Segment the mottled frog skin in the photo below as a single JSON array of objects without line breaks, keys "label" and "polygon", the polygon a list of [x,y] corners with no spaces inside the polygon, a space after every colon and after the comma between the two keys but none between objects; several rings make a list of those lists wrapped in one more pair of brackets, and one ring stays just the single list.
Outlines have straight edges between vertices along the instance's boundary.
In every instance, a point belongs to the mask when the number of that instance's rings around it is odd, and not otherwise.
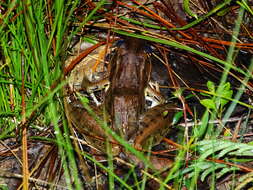
[{"label": "mottled frog skin", "polygon": [[110,87],[105,99],[106,101],[106,107],[112,119],[112,126],[113,130],[120,134],[125,140],[130,140],[132,135],[138,131],[138,120],[141,114],[144,113],[145,103],[145,98],[144,91],[147,86],[149,77],[150,69],[150,64],[147,60],[147,54],[144,52],[143,47],[144,45],[141,40],[137,39],[128,39],[125,43],[120,46],[112,60],[111,70],[109,79]]},{"label": "mottled frog skin", "polygon": [[[109,77],[109,81],[110,85],[109,89],[105,95],[105,102],[100,106],[94,106],[93,111],[101,118],[103,118],[103,112],[106,112],[108,126],[115,132],[135,147],[140,149],[147,144],[147,140],[153,137],[154,144],[158,144],[168,131],[171,124],[174,113],[178,110],[177,106],[170,104],[164,104],[156,106],[146,111],[145,108],[145,96],[144,91],[148,84],[151,69],[151,65],[148,61],[147,56],[143,48],[145,45],[143,40],[138,39],[128,38],[117,50],[111,61]],[[69,119],[81,133],[83,133],[102,138],[109,138],[110,141],[114,141],[112,137],[108,137],[104,131],[99,125],[93,117],[89,115],[87,111],[81,106],[75,106],[81,103],[72,103],[67,104]],[[100,150],[105,151],[105,145],[103,141],[95,140],[88,137],[88,141]],[[115,155],[120,152],[119,146],[113,145]]]}]

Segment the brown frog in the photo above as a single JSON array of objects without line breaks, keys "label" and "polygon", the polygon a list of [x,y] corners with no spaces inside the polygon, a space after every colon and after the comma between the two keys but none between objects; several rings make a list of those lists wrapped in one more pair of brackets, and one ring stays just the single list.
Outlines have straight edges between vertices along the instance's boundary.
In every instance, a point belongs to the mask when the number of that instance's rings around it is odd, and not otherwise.
[{"label": "brown frog", "polygon": [[144,43],[139,39],[127,39],[125,43],[120,46],[112,60],[112,62],[109,80],[110,84],[110,87],[106,96],[106,107],[109,113],[112,118],[112,128],[126,140],[130,140],[132,135],[138,131],[138,120],[140,116],[144,111],[145,105],[145,98],[144,91],[147,86],[149,77],[150,69],[150,64],[147,60],[147,55],[143,49]]},{"label": "brown frog", "polygon": [[[109,80],[110,86],[105,96],[105,103],[98,107],[94,107],[94,112],[103,119],[103,110],[108,113],[108,118],[107,122],[110,128],[124,139],[137,148],[141,148],[146,144],[148,139],[154,137],[155,144],[159,143],[166,133],[167,132],[172,121],[173,115],[178,109],[175,105],[169,104],[162,104],[145,111],[145,98],[144,91],[148,84],[151,67],[143,48],[145,44],[139,39],[133,39],[131,38],[126,40],[126,42],[119,47],[115,55],[112,59]],[[81,132],[93,136],[92,138],[87,137],[89,142],[94,146],[103,151],[105,151],[104,142],[93,137],[108,138],[110,141],[114,141],[112,137],[108,137],[104,131],[99,125],[94,118],[88,114],[87,110],[77,105],[81,103],[76,102],[76,105],[72,102],[71,104],[67,104],[68,110],[68,118],[76,127]],[[113,148],[114,148],[113,153],[118,154],[120,150],[118,145],[114,143]],[[83,85],[88,83],[83,81]],[[87,86],[84,86],[87,90]]]}]

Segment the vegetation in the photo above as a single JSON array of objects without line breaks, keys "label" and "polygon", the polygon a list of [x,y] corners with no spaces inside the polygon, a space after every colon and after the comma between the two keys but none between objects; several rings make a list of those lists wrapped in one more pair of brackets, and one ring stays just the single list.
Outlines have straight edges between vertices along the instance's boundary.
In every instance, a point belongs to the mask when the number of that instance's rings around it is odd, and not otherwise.
[{"label": "vegetation", "polygon": [[[217,0],[212,2],[201,0],[184,0],[182,4],[175,0],[147,1],[144,5],[142,1],[68,1],[30,1],[6,0],[0,2],[0,189],[31,189],[32,187],[40,189],[99,189],[106,186],[110,189],[188,189],[219,189],[226,185],[228,189],[248,189],[253,187],[252,172],[252,161],[253,157],[252,146],[252,81],[253,61],[252,57],[253,47],[252,33],[253,29],[253,4],[244,0]],[[78,65],[80,61],[98,47],[107,44],[108,47],[125,35],[146,40],[151,47],[150,59],[163,64],[168,74],[165,87],[168,100],[179,105],[183,111],[174,117],[177,121],[173,128],[178,132],[177,139],[169,140],[166,137],[163,143],[168,142],[165,150],[157,152],[150,148],[146,153],[135,149],[109,127],[93,112],[87,99],[83,99],[83,106],[120,145],[144,163],[144,167],[140,169],[128,160],[123,160],[118,157],[113,157],[111,144],[107,142],[106,162],[102,162],[83,144],[85,139],[67,120],[64,104],[65,92],[63,90],[68,82],[69,73]],[[168,157],[168,151],[172,152],[173,162],[169,169],[158,171],[153,168],[148,157],[159,153],[160,157]],[[66,67],[65,63],[77,41],[87,41],[93,45],[82,52],[79,56]],[[96,178],[96,187],[93,182],[91,177]],[[124,169],[120,170],[118,166],[124,165]]]}]

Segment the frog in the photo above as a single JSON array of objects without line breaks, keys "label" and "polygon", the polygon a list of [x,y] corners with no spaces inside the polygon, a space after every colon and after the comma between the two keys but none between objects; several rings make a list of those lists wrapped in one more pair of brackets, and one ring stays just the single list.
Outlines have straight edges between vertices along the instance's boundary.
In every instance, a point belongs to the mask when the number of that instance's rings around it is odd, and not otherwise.
[{"label": "frog", "polygon": [[[149,78],[151,70],[151,65],[147,58],[144,48],[145,44],[141,39],[127,38],[123,44],[117,49],[112,59],[109,72],[109,77],[100,84],[109,84],[109,87],[105,95],[104,102],[100,105],[92,106],[94,112],[98,117],[103,118],[103,115],[106,115],[106,123],[111,129],[134,147],[141,150],[147,145],[150,138],[153,138],[154,144],[159,144],[164,136],[169,132],[169,127],[172,123],[173,114],[179,110],[179,109],[175,104],[163,103],[147,110],[145,107],[145,91],[148,87]],[[87,110],[81,106],[80,100],[75,100],[75,101],[67,104],[69,120],[74,124],[79,132],[87,134],[88,142],[98,149],[103,152],[106,150],[104,141],[102,140],[94,139],[94,137],[105,139],[107,138],[112,144],[112,150],[114,155],[118,155],[120,152],[124,151],[117,142],[102,129],[96,121],[94,117],[90,116]],[[91,82],[84,78],[82,84],[82,88],[87,89],[94,89],[89,86]],[[95,84],[95,89],[102,89],[97,81]]]},{"label": "frog", "polygon": [[110,75],[109,76],[110,87],[105,97],[105,105],[108,112],[112,118],[112,129],[122,136],[126,141],[132,140],[130,137],[138,131],[138,119],[144,111],[145,105],[145,96],[144,91],[148,84],[150,69],[150,64],[147,60],[147,54],[143,50],[144,43],[140,40],[127,39],[117,50],[114,57],[112,58]]}]

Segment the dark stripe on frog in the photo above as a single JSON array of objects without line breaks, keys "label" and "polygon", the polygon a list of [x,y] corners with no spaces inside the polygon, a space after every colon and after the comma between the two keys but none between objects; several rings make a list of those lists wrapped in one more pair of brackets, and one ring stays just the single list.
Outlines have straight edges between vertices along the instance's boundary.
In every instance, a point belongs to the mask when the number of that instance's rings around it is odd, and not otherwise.
[{"label": "dark stripe on frog", "polygon": [[[172,123],[167,123],[167,120],[165,119],[160,119],[161,122],[152,122],[148,124],[146,123],[142,123],[142,124],[146,125],[141,127],[143,127],[143,131],[142,129],[141,131],[136,137],[134,144],[136,148],[141,148],[144,141],[150,136],[156,132],[157,132],[163,128],[165,128],[166,123],[168,126]],[[156,120],[152,120],[155,121],[159,121],[158,119],[154,119]]]},{"label": "dark stripe on frog", "polygon": [[[141,118],[140,125],[140,131],[136,136],[134,144],[136,148],[142,148],[142,145],[145,144],[145,140],[149,138],[151,136],[157,133],[159,134],[163,134],[168,132],[169,128],[165,126],[170,126],[172,121],[173,115],[176,111],[177,110],[175,105],[169,104],[165,104],[163,105],[159,105],[153,108],[146,112],[145,117]],[[164,114],[164,112],[168,112]],[[154,137],[156,138],[156,134]],[[155,142],[158,143],[160,142]]]}]

